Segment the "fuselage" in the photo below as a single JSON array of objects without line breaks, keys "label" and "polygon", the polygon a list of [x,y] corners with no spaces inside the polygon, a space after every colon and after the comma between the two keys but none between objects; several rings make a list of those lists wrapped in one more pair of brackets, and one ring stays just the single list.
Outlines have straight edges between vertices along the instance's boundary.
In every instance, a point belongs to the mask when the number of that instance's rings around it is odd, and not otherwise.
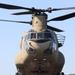
[{"label": "fuselage", "polygon": [[[41,74],[48,75],[51,75],[49,74],[54,75],[61,71],[64,64],[64,57],[62,53],[58,51],[58,42],[56,34],[51,30],[46,29],[45,31],[40,32],[36,32],[36,31],[32,29],[27,32],[25,32],[22,38],[20,46],[21,48],[21,52],[18,53],[16,57],[15,63],[17,67],[18,70],[19,68],[21,72],[25,75],[34,75],[39,74],[37,75]],[[62,62],[61,60],[62,58]]]},{"label": "fuselage", "polygon": [[28,31],[23,34],[20,46],[21,50],[16,56],[15,63],[17,68],[20,72],[21,73],[24,75],[57,75],[57,73],[61,72],[62,68],[64,64],[64,57],[62,53],[58,51],[58,47],[59,45],[57,36],[53,30],[49,29],[48,30],[47,19],[47,15],[44,13],[40,13],[42,14],[34,14],[32,17],[32,29]]}]

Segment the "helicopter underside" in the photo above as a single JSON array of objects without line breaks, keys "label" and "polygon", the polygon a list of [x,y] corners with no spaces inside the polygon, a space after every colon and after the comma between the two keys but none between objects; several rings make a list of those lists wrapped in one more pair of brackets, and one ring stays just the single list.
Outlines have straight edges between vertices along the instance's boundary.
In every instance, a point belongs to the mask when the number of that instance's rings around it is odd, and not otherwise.
[{"label": "helicopter underside", "polygon": [[35,66],[35,67],[31,65],[31,62],[29,65],[25,66],[21,65],[19,68],[21,74],[22,73],[24,75],[56,75],[57,71],[61,69],[56,68],[56,67],[57,66],[52,63],[47,63],[39,65],[35,65],[37,63],[33,63]]},{"label": "helicopter underside", "polygon": [[[64,64],[64,57],[61,52],[58,52],[58,56],[59,54],[58,59],[59,60],[51,62],[51,58],[50,60],[49,56],[45,58],[42,58],[40,59],[29,56],[26,61],[25,60],[23,64],[18,63],[20,64],[16,64],[16,65],[18,72],[15,74],[19,75],[23,74],[21,75],[57,75],[57,73],[61,72],[62,69]],[[57,60],[57,57],[56,58]],[[22,60],[22,59],[21,58],[21,60]],[[31,60],[30,61],[30,59],[31,59]]]}]

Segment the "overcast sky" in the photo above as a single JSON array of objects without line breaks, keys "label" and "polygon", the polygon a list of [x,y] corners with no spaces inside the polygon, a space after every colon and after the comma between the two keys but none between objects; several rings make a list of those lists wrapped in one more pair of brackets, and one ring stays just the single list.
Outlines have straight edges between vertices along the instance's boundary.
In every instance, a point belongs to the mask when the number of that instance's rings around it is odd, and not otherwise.
[{"label": "overcast sky", "polygon": [[[28,30],[32,28],[30,25],[23,24],[13,23],[4,22],[0,22],[0,75],[15,75],[16,69],[14,62],[15,58],[15,55],[20,51],[20,47],[19,46],[21,38],[24,32],[24,31]],[[60,34],[66,36],[65,43],[64,41],[64,46],[62,48],[58,49],[64,54],[65,58],[65,64],[63,68],[63,72],[66,74],[73,73],[75,73],[75,18],[73,18],[60,22],[50,22],[47,24],[61,29],[65,31],[66,32],[58,33],[56,34]],[[45,9],[50,7],[54,8],[69,7],[74,7],[75,5],[75,0],[11,0],[13,1],[9,0],[0,0],[0,3],[4,3],[8,4],[17,5],[28,7],[44,8],[45,8]],[[1,9],[0,7],[0,19],[9,19],[7,20],[11,19],[12,20],[31,21],[31,15],[29,15],[15,16],[11,15],[11,13],[19,11],[24,11],[22,10],[11,10]],[[48,15],[48,19],[50,19],[54,17],[66,14],[73,12],[75,12],[75,10],[69,10],[65,11],[58,11],[51,13],[47,13]]]}]

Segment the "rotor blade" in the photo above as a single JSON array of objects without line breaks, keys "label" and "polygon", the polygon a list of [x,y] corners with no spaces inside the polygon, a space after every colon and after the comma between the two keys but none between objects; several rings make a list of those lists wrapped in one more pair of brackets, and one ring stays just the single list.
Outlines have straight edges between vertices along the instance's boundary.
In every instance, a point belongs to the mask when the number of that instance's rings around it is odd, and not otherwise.
[{"label": "rotor blade", "polygon": [[18,6],[12,5],[1,3],[0,4],[0,8],[9,9],[22,9],[31,10],[33,9],[29,8]]},{"label": "rotor blade", "polygon": [[70,18],[75,17],[75,12],[65,15],[54,18],[47,21],[47,22],[52,21],[60,21],[65,20]]},{"label": "rotor blade", "polygon": [[19,21],[7,20],[0,19],[0,21],[11,22],[22,23],[31,24],[31,22],[29,22]]},{"label": "rotor blade", "polygon": [[51,10],[53,11],[64,10],[68,10],[75,9],[75,7],[69,7],[65,8],[55,8]]},{"label": "rotor blade", "polygon": [[64,31],[57,28],[47,25],[47,28],[57,32],[62,32]]},{"label": "rotor blade", "polygon": [[13,15],[21,15],[28,14],[32,14],[32,12],[28,11],[26,12],[19,12],[11,14]]}]

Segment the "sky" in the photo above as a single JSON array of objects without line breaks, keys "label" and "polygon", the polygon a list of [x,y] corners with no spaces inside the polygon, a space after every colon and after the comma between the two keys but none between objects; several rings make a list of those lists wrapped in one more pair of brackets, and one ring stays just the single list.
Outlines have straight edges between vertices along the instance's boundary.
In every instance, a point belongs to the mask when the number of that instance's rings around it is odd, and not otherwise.
[{"label": "sky", "polygon": [[[16,69],[16,67],[14,63],[15,58],[16,54],[20,51],[20,46],[19,46],[21,39],[22,36],[24,32],[32,28],[30,25],[25,24],[21,24],[9,22],[1,22],[0,20],[0,74],[3,75],[15,75]],[[64,41],[64,46],[60,48],[59,47],[59,51],[60,51],[64,54],[65,58],[65,64],[62,71],[66,74],[71,74],[69,73],[73,74],[74,73],[75,75],[75,17],[64,21],[56,22],[50,22],[47,24],[61,29],[65,31],[64,32],[58,33],[56,34],[60,34],[66,36],[65,43]],[[0,0],[0,3],[3,3],[21,6],[26,7],[30,7],[41,8],[45,9],[50,7],[55,8],[71,7],[75,7],[75,0]],[[0,7],[0,19],[15,20],[27,21],[31,21],[31,15],[26,15],[16,16],[10,14],[18,11],[24,11],[22,10],[11,10],[1,9]],[[65,10],[63,11],[58,11],[50,13],[46,13],[48,14],[48,19],[49,19],[59,16],[73,12],[75,12],[75,10]]]}]

